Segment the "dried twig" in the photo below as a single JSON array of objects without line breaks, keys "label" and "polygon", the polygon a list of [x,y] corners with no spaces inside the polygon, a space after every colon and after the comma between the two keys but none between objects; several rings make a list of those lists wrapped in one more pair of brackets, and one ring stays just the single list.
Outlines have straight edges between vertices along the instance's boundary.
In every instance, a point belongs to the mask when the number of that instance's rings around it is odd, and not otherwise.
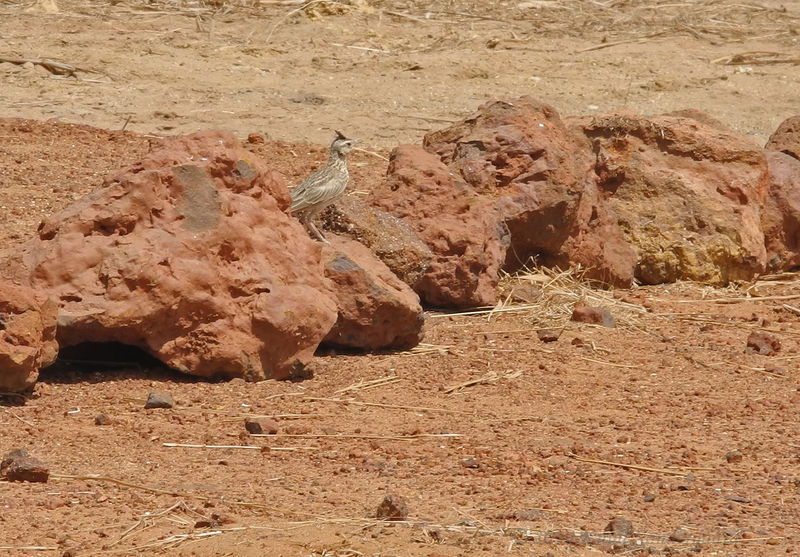
[{"label": "dried twig", "polygon": [[526,311],[534,308],[535,306],[531,305],[529,306],[515,306],[503,308],[487,308],[461,312],[452,312],[430,313],[425,317],[432,318],[442,317],[461,316],[482,315],[506,312],[511,312]]},{"label": "dried twig", "polygon": [[796,315],[800,315],[800,308],[795,307],[788,304],[782,304],[782,307],[787,310],[795,314]]},{"label": "dried twig", "polygon": [[361,46],[353,45],[347,45],[340,43],[336,43],[332,42],[331,45],[334,46],[366,51],[388,54],[392,52],[387,50],[370,47]]},{"label": "dried twig", "polygon": [[19,65],[27,63],[31,63],[35,65],[39,65],[43,67],[53,74],[71,76],[77,71],[101,74],[101,72],[56,61],[51,59],[43,58],[25,58],[5,56],[0,56],[0,63],[6,62]]},{"label": "dried twig", "polygon": [[643,366],[636,365],[622,364],[605,361],[581,356],[577,356],[579,359],[587,361],[604,365],[607,365],[615,367],[626,368],[639,368]]},{"label": "dried twig", "polygon": [[305,397],[302,401],[317,402],[329,402],[343,404],[390,409],[407,410],[417,412],[434,412],[471,415],[473,413],[462,411],[443,408],[415,406],[401,405],[396,405],[380,403],[356,401],[349,399],[339,399],[320,397]]},{"label": "dried twig", "polygon": [[502,374],[492,371],[482,377],[470,380],[463,383],[446,388],[443,392],[448,394],[466,387],[482,384],[495,382],[501,379],[512,379],[522,376],[522,370],[513,370]]},{"label": "dried twig", "polygon": [[353,391],[369,389],[372,388],[400,382],[402,379],[396,376],[389,376],[385,377],[381,377],[373,380],[366,381],[362,380],[358,382],[342,389],[335,391],[334,394],[339,395]]},{"label": "dried twig", "polygon": [[[161,446],[173,448],[190,448],[213,449],[238,449],[249,450],[272,451],[284,451],[291,452],[305,450],[319,450],[315,447],[266,447],[258,446],[236,445],[219,445],[197,444],[189,444],[165,442]],[[270,435],[264,434],[260,436],[276,437],[278,435]],[[251,435],[253,437],[260,435]]]},{"label": "dried twig", "polygon": [[55,551],[59,549],[59,546],[0,546],[0,550],[5,551]]},{"label": "dried twig", "polygon": [[21,422],[31,427],[34,427],[34,424],[24,419],[11,410],[9,409],[4,409],[4,411],[10,414],[15,418]]},{"label": "dried twig", "polygon": [[[695,304],[702,302],[721,304],[731,304],[758,301],[776,301],[796,299],[800,298],[800,294],[794,294],[792,295],[758,296],[746,296],[734,297],[690,299],[667,300],[671,303],[688,303]],[[652,301],[668,301],[661,298],[653,297]]]},{"label": "dried twig", "polygon": [[[673,469],[657,468],[631,464],[595,459],[591,459],[578,456],[571,452],[568,456],[578,461],[603,465],[650,472],[660,473],[670,475],[683,476],[692,471],[702,471],[713,470],[713,468],[698,468],[684,467],[680,469]],[[741,471],[739,470],[730,470],[733,471]]]},{"label": "dried twig", "polygon": [[423,355],[436,353],[441,355],[454,354],[450,351],[455,347],[452,345],[437,345],[426,343],[419,343],[418,345],[402,353],[402,354],[417,355]]},{"label": "dried twig", "polygon": [[752,51],[722,57],[711,61],[713,64],[730,65],[757,65],[780,64],[791,64],[795,65],[800,64],[800,57],[787,56],[784,54],[776,52]]},{"label": "dried twig", "polygon": [[389,435],[367,434],[282,434],[252,434],[251,437],[266,437],[273,438],[278,437],[289,438],[312,439],[318,438],[331,439],[358,439],[381,440],[397,440],[410,441],[424,439],[451,438],[460,437],[463,434],[450,433],[438,434],[424,433],[409,435]]},{"label": "dried twig", "polygon": [[362,152],[383,160],[388,162],[389,160],[390,159],[376,152],[357,147],[353,149],[356,151]]},{"label": "dried twig", "polygon": [[[229,497],[222,497],[210,495],[193,494],[174,490],[159,489],[132,483],[105,476],[93,475],[69,475],[65,474],[51,473],[50,479],[61,481],[73,480],[86,481],[94,481],[104,483],[110,483],[124,487],[162,495],[194,499],[204,501],[214,500],[218,502],[237,507],[254,508],[262,509],[286,515],[302,515],[316,518],[320,518],[319,515],[291,509],[285,509],[271,506],[266,504],[243,501],[236,501]],[[268,481],[276,481],[284,478],[273,478]]]},{"label": "dried twig", "polygon": [[663,33],[659,32],[644,37],[627,39],[617,41],[601,43],[575,51],[576,54],[599,50],[624,44],[649,42],[648,41],[652,38],[663,35]]},{"label": "dried twig", "polygon": [[72,475],[55,473],[50,473],[50,479],[59,480],[99,481],[97,482],[111,483],[125,487],[158,494],[195,498],[206,499],[205,497],[184,493],[174,490],[167,490],[149,487],[105,476],[95,475]]}]

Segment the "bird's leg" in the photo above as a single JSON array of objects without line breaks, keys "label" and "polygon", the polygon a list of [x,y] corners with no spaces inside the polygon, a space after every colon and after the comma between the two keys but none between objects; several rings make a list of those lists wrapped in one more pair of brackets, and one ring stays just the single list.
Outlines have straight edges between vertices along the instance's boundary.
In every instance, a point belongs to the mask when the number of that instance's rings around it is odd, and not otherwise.
[{"label": "bird's leg", "polygon": [[322,234],[316,227],[310,218],[307,222],[309,228],[318,239],[324,243],[331,245],[330,244],[330,243]]}]

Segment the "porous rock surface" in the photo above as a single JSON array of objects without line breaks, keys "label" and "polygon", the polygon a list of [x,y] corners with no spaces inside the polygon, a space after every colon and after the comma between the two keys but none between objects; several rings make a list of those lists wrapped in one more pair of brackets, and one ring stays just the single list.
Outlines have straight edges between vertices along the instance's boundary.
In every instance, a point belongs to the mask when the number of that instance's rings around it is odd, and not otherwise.
[{"label": "porous rock surface", "polygon": [[765,149],[773,151],[779,151],[791,156],[796,159],[800,160],[800,115],[788,118],[781,123],[777,129],[771,136],[766,144]]},{"label": "porous rock surface", "polygon": [[432,251],[433,256],[424,274],[414,285],[416,291],[427,304],[437,306],[478,306],[492,304],[496,298],[497,277],[508,246],[509,238],[507,229],[497,220],[491,200],[480,196],[475,190],[453,176],[439,157],[417,146],[401,145],[391,153],[387,179],[373,190],[368,202],[410,223]]},{"label": "porous rock surface", "polygon": [[606,192],[598,190],[593,169],[594,158],[581,139],[569,130],[553,107],[527,96],[509,101],[493,101],[480,107],[478,113],[446,129],[427,134],[424,139],[425,148],[439,156],[452,173],[494,204],[496,226],[508,229],[510,242],[502,264],[504,270],[513,271],[528,263],[531,256],[536,256],[538,262],[548,266],[564,266],[570,263],[582,265],[589,268],[586,276],[620,286],[631,285],[634,255],[624,239],[605,203]]},{"label": "porous rock surface", "polygon": [[0,279],[0,392],[21,392],[34,384],[38,377],[39,369],[54,362],[58,352],[56,338],[57,306],[54,301],[28,287],[19,285]]},{"label": "porous rock surface", "polygon": [[765,268],[766,253],[761,225],[761,209],[769,184],[766,159],[762,150],[754,142],[696,111],[683,112],[647,117],[628,112],[616,112],[594,117],[574,119],[572,123],[589,139],[596,158],[595,168],[601,189],[608,193],[607,202],[628,242],[636,253],[635,275],[639,281],[649,284],[687,280],[716,284],[751,279]]},{"label": "porous rock surface", "polygon": [[534,256],[546,266],[578,263],[591,268],[587,276],[625,287],[632,283],[635,257],[604,203],[604,193],[597,188],[591,153],[583,140],[569,131],[552,107],[525,96],[512,102],[497,101],[483,105],[476,114],[446,129],[426,135],[423,148],[403,145],[393,151],[386,180],[375,189],[367,202],[411,223],[433,252],[433,260],[423,279],[414,286],[424,301],[433,305],[465,307],[494,304],[499,270],[516,271]]},{"label": "porous rock surface", "polygon": [[791,269],[800,266],[800,161],[780,151],[766,151],[770,180],[769,188],[762,215],[762,223],[768,260],[768,269],[773,272]]},{"label": "porous rock surface", "polygon": [[49,478],[49,467],[39,459],[27,452],[27,450],[20,448],[12,450],[5,455],[0,463],[0,478],[10,482],[47,482]]},{"label": "porous rock surface", "polygon": [[80,343],[115,341],[139,347],[177,370],[200,376],[242,377],[251,380],[286,377],[301,371],[337,319],[336,296],[323,274],[320,249],[289,214],[290,196],[281,177],[249,153],[228,132],[203,132],[172,139],[138,163],[109,176],[101,187],[40,225],[38,237],[26,244],[22,252],[1,266],[0,272],[47,294],[59,301],[58,341],[64,346]]},{"label": "porous rock surface", "polygon": [[433,253],[432,263],[414,288],[427,304],[462,307],[494,304],[499,270],[515,271],[534,257],[538,263],[550,266],[580,265],[589,269],[587,277],[625,288],[635,280],[652,284],[685,279],[717,284],[750,279],[766,268],[767,257],[760,216],[770,183],[765,152],[751,141],[699,111],[689,110],[652,117],[626,112],[562,120],[552,107],[526,96],[512,101],[494,101],[481,106],[476,114],[445,129],[425,135],[424,148],[403,145],[393,151],[386,179],[372,193],[367,202],[411,223]]},{"label": "porous rock surface", "polygon": [[422,340],[424,317],[417,294],[394,274],[386,265],[375,257],[367,247],[353,240],[328,234],[331,245],[323,247],[323,259],[326,277],[332,281],[336,292],[339,312],[337,322],[324,339],[326,345],[367,350],[388,349],[406,349],[417,345]]},{"label": "porous rock surface", "polygon": [[407,222],[369,205],[353,195],[344,195],[335,201],[321,216],[326,229],[351,238],[364,245],[388,267],[403,282],[414,288],[426,272],[433,257],[432,252]]}]

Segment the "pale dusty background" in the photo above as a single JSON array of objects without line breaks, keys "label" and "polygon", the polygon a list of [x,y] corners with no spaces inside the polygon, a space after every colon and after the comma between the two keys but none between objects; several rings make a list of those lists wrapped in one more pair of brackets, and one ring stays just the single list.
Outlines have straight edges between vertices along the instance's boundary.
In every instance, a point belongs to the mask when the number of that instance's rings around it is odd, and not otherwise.
[{"label": "pale dusty background", "polygon": [[[389,148],[404,142],[419,142],[425,132],[468,114],[486,100],[529,94],[551,103],[562,115],[592,113],[624,108],[650,114],[691,107],[702,110],[762,143],[783,119],[800,111],[798,96],[800,44],[800,2],[644,2],[640,1],[428,2],[237,2],[59,2],[59,15],[25,13],[26,3],[0,1],[0,54],[50,58],[99,73],[79,72],[79,80],[54,78],[43,71],[0,65],[0,110],[5,115],[80,122],[119,130],[130,116],[127,129],[144,133],[181,133],[218,126],[242,135],[258,130],[277,140],[328,143],[334,127],[376,148]],[[774,56],[748,56],[757,51]]]}]

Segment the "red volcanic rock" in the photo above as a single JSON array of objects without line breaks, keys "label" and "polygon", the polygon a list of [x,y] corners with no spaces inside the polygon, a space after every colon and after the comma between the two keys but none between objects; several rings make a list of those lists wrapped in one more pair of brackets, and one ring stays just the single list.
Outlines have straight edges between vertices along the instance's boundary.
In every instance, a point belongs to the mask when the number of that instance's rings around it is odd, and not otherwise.
[{"label": "red volcanic rock", "polygon": [[796,159],[800,159],[800,115],[789,118],[783,121],[769,139],[764,149],[774,151],[779,151],[791,156]]},{"label": "red volcanic rock", "polygon": [[49,478],[49,467],[37,458],[31,455],[24,449],[14,449],[5,455],[0,463],[0,477],[10,482],[16,481],[39,482],[47,482]]},{"label": "red volcanic rock", "polygon": [[402,281],[414,288],[428,270],[433,254],[408,223],[385,212],[370,206],[353,195],[344,195],[335,201],[322,215],[326,229],[351,238],[367,247]]},{"label": "red volcanic rock", "polygon": [[781,340],[775,335],[765,331],[753,331],[747,336],[745,352],[749,354],[772,355],[781,350]]},{"label": "red volcanic rock", "polygon": [[414,285],[416,291],[426,303],[436,306],[477,306],[493,304],[496,299],[498,273],[505,258],[508,245],[508,232],[498,219],[491,199],[479,195],[474,189],[455,177],[439,158],[417,146],[401,145],[391,153],[387,179],[373,190],[369,203],[409,222],[434,254],[422,277]]},{"label": "red volcanic rock", "polygon": [[775,151],[766,151],[770,180],[769,190],[762,213],[762,224],[767,252],[769,269],[773,271],[787,270],[800,266],[800,161],[784,153]]},{"label": "red volcanic rock", "polygon": [[33,385],[38,377],[38,370],[53,363],[57,357],[58,347],[56,340],[57,305],[54,301],[28,287],[20,286],[0,279],[0,391],[9,392],[19,392]]},{"label": "red volcanic rock", "polygon": [[613,328],[616,327],[615,321],[612,315],[607,309],[598,307],[588,306],[575,306],[571,318],[572,321],[586,323],[601,325],[605,327]]},{"label": "red volcanic rock", "polygon": [[761,211],[769,184],[766,156],[757,145],[701,112],[688,110],[651,118],[623,111],[595,117],[569,118],[566,125],[551,107],[525,96],[510,102],[498,101],[484,104],[475,115],[424,138],[425,151],[404,145],[394,151],[385,182],[375,189],[368,202],[410,222],[434,254],[430,267],[414,289],[431,305],[471,306],[495,303],[497,270],[515,271],[532,257],[547,266],[579,265],[589,269],[587,277],[618,286],[629,286],[635,278],[647,284],[685,279],[717,284],[749,279],[766,269],[767,257],[761,225]]},{"label": "red volcanic rock", "polygon": [[386,181],[374,190],[368,202],[410,222],[434,254],[433,262],[415,290],[431,305],[456,306],[489,305],[495,303],[498,270],[516,271],[533,256],[546,265],[580,264],[591,269],[587,276],[621,286],[631,285],[635,257],[604,203],[605,193],[597,189],[592,164],[594,160],[586,141],[570,133],[550,106],[526,97],[510,102],[497,101],[482,106],[477,114],[446,129],[425,136],[425,150],[403,145],[393,152]]},{"label": "red volcanic rock", "polygon": [[766,159],[762,150],[750,140],[696,112],[684,112],[649,118],[625,111],[589,118],[572,119],[572,123],[587,136],[597,157],[595,167],[601,190],[607,192],[607,201],[616,216],[626,239],[637,253],[636,278],[647,284],[670,282],[681,279],[720,284],[735,280],[748,280],[765,269],[766,259],[760,214],[769,183]]},{"label": "red volcanic rock", "polygon": [[407,519],[409,513],[407,504],[404,498],[396,494],[387,494],[379,505],[376,511],[376,516],[379,520],[402,521]]},{"label": "red volcanic rock", "polygon": [[64,346],[85,342],[119,342],[139,347],[177,370],[200,376],[242,377],[249,380],[286,377],[300,371],[336,321],[336,297],[323,273],[320,249],[289,214],[290,196],[281,177],[247,151],[228,132],[205,132],[172,139],[141,161],[108,177],[103,186],[40,225],[39,237],[25,245],[23,252],[0,268],[0,274],[11,275],[60,301],[58,340]]},{"label": "red volcanic rock", "polygon": [[541,263],[549,266],[579,264],[590,269],[585,276],[623,287],[631,286],[635,256],[625,241],[605,203],[607,193],[598,189],[593,171],[594,156],[585,141],[568,130],[555,110],[550,106],[527,96],[509,102],[499,101],[484,104],[475,115],[446,129],[426,135],[424,142],[427,150],[437,153],[451,170],[477,191],[493,199],[499,220],[510,233],[510,245],[502,268],[509,271],[517,270],[533,256]]},{"label": "red volcanic rock", "polygon": [[339,314],[337,322],[325,338],[324,342],[330,345],[368,350],[385,349],[406,349],[415,346],[421,341],[424,318],[418,296],[363,245],[350,239],[338,238],[328,234],[332,245],[323,247],[323,258],[326,276],[333,283],[338,302]]}]

